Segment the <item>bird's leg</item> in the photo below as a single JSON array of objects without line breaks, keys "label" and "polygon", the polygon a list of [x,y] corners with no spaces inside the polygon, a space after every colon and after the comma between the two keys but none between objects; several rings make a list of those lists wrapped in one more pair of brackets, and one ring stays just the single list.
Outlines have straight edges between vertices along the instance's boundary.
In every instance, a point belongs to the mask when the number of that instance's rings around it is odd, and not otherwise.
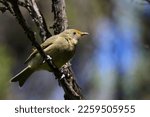
[{"label": "bird's leg", "polygon": [[47,55],[47,58],[50,60],[52,60],[52,57],[49,55]]},{"label": "bird's leg", "polygon": [[[47,55],[47,60],[50,60],[51,62],[52,58],[50,55],[49,55]],[[46,61],[44,59],[42,63],[45,63]]]}]

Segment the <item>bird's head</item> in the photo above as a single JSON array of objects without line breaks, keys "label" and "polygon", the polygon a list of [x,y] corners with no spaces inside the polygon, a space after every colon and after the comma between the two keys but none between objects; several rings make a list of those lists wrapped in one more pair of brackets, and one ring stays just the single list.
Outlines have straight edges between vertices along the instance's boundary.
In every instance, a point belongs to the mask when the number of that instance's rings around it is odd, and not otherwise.
[{"label": "bird's head", "polygon": [[69,37],[72,41],[76,44],[80,38],[81,37],[85,35],[89,35],[88,34],[87,32],[82,32],[78,30],[74,29],[66,29],[66,30],[61,33],[61,34],[67,38]]}]

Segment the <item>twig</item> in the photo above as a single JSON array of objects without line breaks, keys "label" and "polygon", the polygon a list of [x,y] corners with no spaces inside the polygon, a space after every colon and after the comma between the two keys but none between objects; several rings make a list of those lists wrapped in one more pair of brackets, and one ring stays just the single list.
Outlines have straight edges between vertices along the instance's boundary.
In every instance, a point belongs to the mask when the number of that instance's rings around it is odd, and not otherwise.
[{"label": "twig", "polygon": [[39,27],[40,31],[40,34],[44,42],[48,37],[52,36],[48,30],[46,24],[45,20],[38,7],[35,1],[36,0],[31,0],[31,5],[32,5],[31,9],[32,7],[35,14],[35,18],[36,22]]},{"label": "twig", "polygon": [[3,13],[7,10],[13,15],[14,15],[13,11],[10,6],[8,2],[5,0],[1,1],[3,0],[0,0],[0,3],[4,5],[4,7],[1,7],[0,11]]},{"label": "twig", "polygon": [[68,22],[66,13],[65,9],[66,5],[65,7],[65,1],[63,0],[52,0],[52,11],[54,14],[54,25],[53,23],[54,34],[58,34],[66,29],[67,29],[68,25]]},{"label": "twig", "polygon": [[51,36],[52,36],[50,32],[49,32],[47,27],[46,24],[45,20],[43,16],[38,8],[37,4],[36,4],[35,0],[25,0],[25,2],[19,1],[18,2],[19,5],[26,8],[31,16],[33,20],[39,29],[40,29],[39,34],[41,37],[43,43],[47,38],[49,38]]}]

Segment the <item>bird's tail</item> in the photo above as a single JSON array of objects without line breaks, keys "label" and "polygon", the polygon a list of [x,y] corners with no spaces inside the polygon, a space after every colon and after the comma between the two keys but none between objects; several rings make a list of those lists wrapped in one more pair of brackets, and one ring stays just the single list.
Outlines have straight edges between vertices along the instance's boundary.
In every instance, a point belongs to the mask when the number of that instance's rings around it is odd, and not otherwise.
[{"label": "bird's tail", "polygon": [[11,79],[11,82],[19,82],[19,86],[22,87],[23,86],[25,82],[34,71],[28,66],[24,69]]}]

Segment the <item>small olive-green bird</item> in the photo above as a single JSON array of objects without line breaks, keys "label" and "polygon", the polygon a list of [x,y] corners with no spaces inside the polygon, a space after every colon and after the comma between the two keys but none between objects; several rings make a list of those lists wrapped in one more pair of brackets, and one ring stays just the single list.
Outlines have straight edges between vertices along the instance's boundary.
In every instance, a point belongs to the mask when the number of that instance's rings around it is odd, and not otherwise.
[{"label": "small olive-green bird", "polygon": [[[61,67],[66,63],[73,57],[75,53],[76,45],[77,45],[80,38],[81,36],[89,34],[86,32],[82,32],[78,30],[74,29],[67,29],[61,33],[57,35],[55,35],[49,38],[44,42],[41,45],[41,47],[47,55],[49,55],[52,59],[52,60],[58,69],[59,68]],[[19,86],[21,87],[23,86],[25,82],[33,72],[40,70],[47,70],[50,72],[52,72],[52,69],[48,66],[46,62],[43,62],[43,59],[39,53],[37,49],[34,49],[32,53],[30,55],[25,62],[26,63],[28,63],[27,67],[24,69],[19,73],[11,79],[11,82],[19,82]]]}]

